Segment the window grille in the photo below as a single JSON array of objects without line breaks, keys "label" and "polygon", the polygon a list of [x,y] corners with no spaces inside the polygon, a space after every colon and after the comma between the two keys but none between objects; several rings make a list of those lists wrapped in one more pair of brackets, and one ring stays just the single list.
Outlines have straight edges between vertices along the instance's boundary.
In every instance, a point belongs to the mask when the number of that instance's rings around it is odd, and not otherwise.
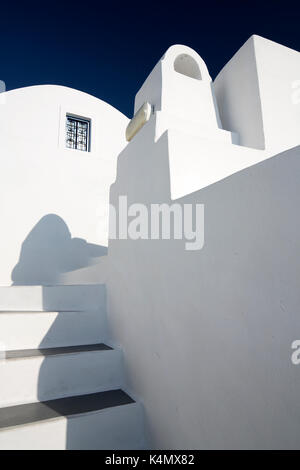
[{"label": "window grille", "polygon": [[83,151],[89,151],[89,141],[90,125],[90,121],[80,118],[68,115],[66,117],[66,147],[68,148],[75,149]]}]

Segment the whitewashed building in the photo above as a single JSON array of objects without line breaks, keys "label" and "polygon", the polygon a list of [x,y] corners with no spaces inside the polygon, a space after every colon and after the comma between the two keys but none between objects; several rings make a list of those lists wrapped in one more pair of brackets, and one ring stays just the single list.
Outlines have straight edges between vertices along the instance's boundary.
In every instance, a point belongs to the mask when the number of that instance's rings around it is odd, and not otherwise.
[{"label": "whitewashed building", "polygon": [[[299,448],[300,407],[298,397],[300,370],[291,360],[293,342],[300,338],[300,221],[300,53],[258,36],[252,36],[212,81],[204,61],[194,50],[182,45],[171,46],[146,79],[135,99],[135,115],[131,121],[111,106],[84,93],[60,86],[37,86],[7,92],[1,95],[0,116],[1,259],[0,270],[0,448],[5,449],[102,449],[221,449]],[[204,243],[199,250],[187,251],[183,239],[108,237],[109,203],[117,209],[120,196],[132,204],[204,205]]]}]

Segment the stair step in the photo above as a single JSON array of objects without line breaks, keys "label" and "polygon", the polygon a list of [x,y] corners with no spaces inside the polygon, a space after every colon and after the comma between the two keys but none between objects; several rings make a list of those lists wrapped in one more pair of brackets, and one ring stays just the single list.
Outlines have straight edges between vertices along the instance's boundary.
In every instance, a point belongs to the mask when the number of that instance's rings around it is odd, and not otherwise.
[{"label": "stair step", "polygon": [[112,390],[90,394],[86,394],[78,396],[74,396],[41,402],[37,402],[24,404],[2,408],[0,408],[0,429],[51,419],[63,416],[67,417],[71,415],[79,414],[102,410],[102,409],[132,403],[135,401],[120,389]]},{"label": "stair step", "polygon": [[70,449],[68,450],[103,449],[121,450],[126,449],[140,449],[145,448],[143,429],[143,411],[141,405],[135,402],[123,390],[117,389],[104,392],[78,396],[67,397],[62,399],[43,402],[32,403],[0,409],[0,450],[45,450]]},{"label": "stair step", "polygon": [[90,309],[106,309],[106,289],[104,284],[96,284],[94,285],[71,285],[49,286],[18,286],[0,287],[0,311],[78,311],[82,311]]},{"label": "stair step", "polygon": [[25,286],[0,287],[0,450],[93,449],[140,449],[145,448],[143,408],[122,390],[125,382],[122,352],[105,344],[107,336],[106,291],[105,284],[87,285]]},{"label": "stair step", "polygon": [[34,349],[85,344],[90,344],[102,341],[107,337],[107,320],[105,311],[98,311],[97,310],[80,312],[73,311],[29,312],[19,312],[15,311],[7,312],[0,312],[0,343],[6,350],[21,349]]},{"label": "stair step", "polygon": [[33,357],[40,356],[45,356],[43,357],[49,356],[67,354],[78,353],[82,352],[93,351],[112,350],[112,348],[102,343],[98,344],[86,345],[71,346],[65,347],[45,348],[37,349],[12,350],[5,351],[5,359],[16,359]]},{"label": "stair step", "polygon": [[0,362],[0,408],[18,404],[62,398],[71,395],[79,395],[120,388],[124,384],[122,354],[119,349],[113,349],[103,343],[99,344],[52,348],[42,348],[35,350],[16,350],[4,352],[4,358]]}]

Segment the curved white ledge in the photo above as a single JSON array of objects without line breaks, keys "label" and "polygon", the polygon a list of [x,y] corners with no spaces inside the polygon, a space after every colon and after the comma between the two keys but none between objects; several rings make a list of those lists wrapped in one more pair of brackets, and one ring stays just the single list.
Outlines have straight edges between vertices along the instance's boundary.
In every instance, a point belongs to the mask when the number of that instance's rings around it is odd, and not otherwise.
[{"label": "curved white ledge", "polygon": [[150,118],[152,109],[151,105],[147,102],[140,107],[140,108],[129,123],[126,129],[126,140],[130,142],[133,138],[144,125]]}]

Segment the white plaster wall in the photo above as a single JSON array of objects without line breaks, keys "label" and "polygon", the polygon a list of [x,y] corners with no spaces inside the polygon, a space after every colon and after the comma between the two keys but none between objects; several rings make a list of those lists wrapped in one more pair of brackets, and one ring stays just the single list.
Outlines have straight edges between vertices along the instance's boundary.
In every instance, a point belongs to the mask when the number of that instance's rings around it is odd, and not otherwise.
[{"label": "white plaster wall", "polygon": [[[22,283],[22,278],[27,277],[27,283],[68,283],[68,271],[84,269],[90,264],[103,263],[107,238],[109,187],[115,177],[116,159],[118,154],[126,144],[124,131],[129,120],[118,111],[106,103],[85,93],[60,86],[45,85],[20,89],[7,92],[2,98],[0,109],[0,205],[1,222],[0,265],[0,285],[11,285],[12,271],[18,262],[23,242],[28,241],[23,247],[21,263],[24,275],[16,274],[18,283]],[[84,152],[65,148],[65,113],[74,114],[91,119],[91,152]],[[30,278],[30,262],[34,267],[34,275]],[[40,223],[28,240],[28,236],[39,221]],[[64,259],[64,252],[69,250],[68,259]],[[77,271],[76,282],[80,281],[80,272]],[[93,275],[97,279],[98,273],[94,269]],[[59,267],[53,266],[60,259]],[[82,276],[90,281],[89,275]],[[57,273],[53,273],[57,267]]]},{"label": "white plaster wall", "polygon": [[262,112],[265,140],[266,147],[273,153],[282,151],[300,144],[300,53],[284,46],[258,36],[254,36],[254,43],[257,66],[257,70],[262,107]]},{"label": "white plaster wall", "polygon": [[[180,121],[170,113],[160,111],[152,115],[150,119],[135,138],[136,144],[142,148],[159,141],[162,135],[167,132],[168,137],[165,151],[168,156],[168,167],[171,198],[176,199],[184,196],[218,181],[239,171],[271,157],[272,153],[243,146],[232,143],[234,134],[218,128],[207,129],[187,120]],[[128,147],[128,152],[135,152],[134,146]],[[123,165],[121,158],[118,165]]]},{"label": "white plaster wall", "polygon": [[[135,113],[146,101],[151,104],[155,112],[160,111],[164,112],[166,117],[177,123],[184,126],[186,121],[193,124],[195,128],[212,132],[216,135],[221,126],[218,109],[211,88],[211,78],[208,72],[206,65],[201,57],[192,49],[186,46],[180,45],[173,45],[166,52],[149,75],[135,97]],[[194,77],[185,74],[190,73],[189,61],[192,61],[192,66],[197,69]],[[181,59],[179,58],[183,57],[182,63],[180,68],[181,74],[176,69],[176,60]],[[158,138],[161,134],[155,136]]]},{"label": "white plaster wall", "polygon": [[94,412],[75,415],[67,418],[63,417],[29,424],[29,425],[5,428],[0,431],[0,449],[11,450],[103,450],[112,449],[117,451],[120,450],[144,449],[145,445],[141,431],[143,424],[143,410],[139,403],[131,403],[131,404],[113,407]]},{"label": "white plaster wall", "polygon": [[241,145],[261,149],[265,149],[272,154],[280,152],[300,144],[299,128],[300,124],[300,53],[284,46],[256,35],[253,35],[223,68],[216,78],[213,85],[217,100],[223,127],[228,130],[239,132]]},{"label": "white plaster wall", "polygon": [[[300,298],[298,286],[300,278],[299,205],[300,145],[276,156],[277,143],[264,150],[264,111],[268,101],[266,94],[261,98],[253,38],[252,37],[222,73],[222,87],[217,90],[223,128],[240,133],[240,145],[235,145],[235,135],[220,128],[213,92],[210,88],[210,99],[203,101],[203,109],[187,90],[194,79],[184,75],[177,80],[173,67],[174,55],[184,52],[192,56],[204,71],[202,59],[182,46],[171,47],[147,79],[136,97],[136,111],[146,100],[154,106],[154,114],[118,157],[117,179],[111,188],[110,201],[118,210],[118,197],[126,195],[128,204],[141,203],[149,207],[151,203],[204,204],[204,248],[198,251],[185,251],[185,240],[111,239],[109,243],[108,270],[108,305],[110,330],[113,343],[123,347],[126,365],[128,390],[144,403],[149,441],[152,448],[179,449],[258,449],[299,448],[298,432],[300,413],[298,394],[300,379],[299,369],[291,363],[291,344],[300,335]],[[277,141],[286,148],[291,148],[291,134],[282,129]],[[208,97],[209,77],[203,84]],[[202,119],[202,110],[209,118],[206,124]],[[168,83],[173,94],[168,95]],[[228,86],[229,76],[234,81]]]},{"label": "white plaster wall", "polygon": [[291,344],[300,334],[299,257],[300,250],[298,209],[299,205],[300,147],[248,167],[193,193],[172,202],[170,189],[171,133],[166,132],[155,144],[150,121],[119,156],[117,179],[111,190],[111,202],[117,204],[118,195],[127,195],[129,203],[205,203],[205,244],[203,250],[190,252],[184,249],[184,240],[111,240],[109,246],[109,271],[108,294],[111,334],[115,343],[122,345],[126,362],[128,387],[134,395],[143,400],[151,446],[155,448],[178,449],[206,449],[299,448],[298,432],[300,415],[299,398],[300,370],[291,363]]},{"label": "white plaster wall", "polygon": [[254,38],[252,35],[248,40],[222,69],[214,81],[213,86],[217,101],[223,128],[229,131],[233,131],[239,133],[240,145],[257,149],[265,149],[265,144],[262,117],[261,100],[258,81],[254,43]]}]

